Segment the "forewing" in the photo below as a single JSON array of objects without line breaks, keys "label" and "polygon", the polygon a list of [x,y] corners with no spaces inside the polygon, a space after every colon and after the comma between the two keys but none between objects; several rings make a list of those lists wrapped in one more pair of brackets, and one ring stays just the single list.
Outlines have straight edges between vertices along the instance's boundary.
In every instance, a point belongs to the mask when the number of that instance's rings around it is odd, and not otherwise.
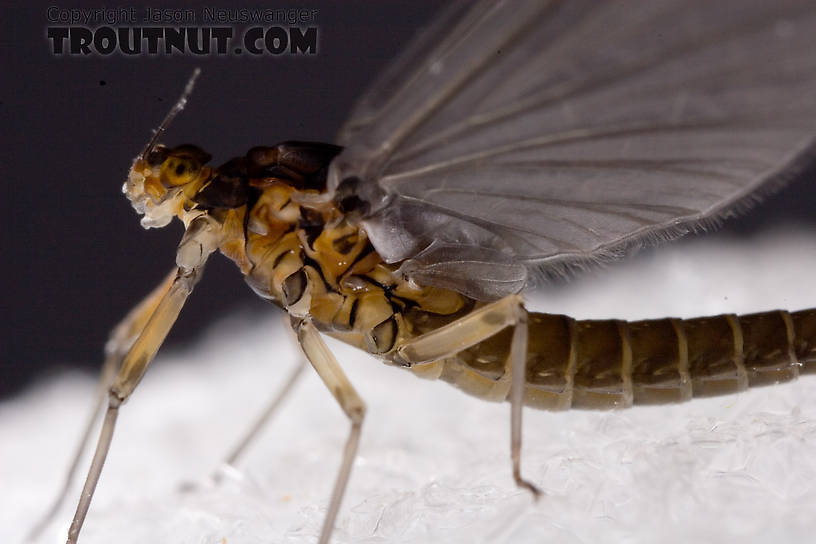
[{"label": "forewing", "polygon": [[[329,178],[334,187],[349,176],[360,178],[360,194],[372,203],[372,212],[363,223],[378,252],[391,262],[401,261],[417,277],[436,284],[469,280],[477,285],[459,290],[486,299],[521,289],[531,268],[549,271],[614,254],[623,247],[649,239],[678,235],[751,201],[775,181],[789,176],[810,154],[816,131],[816,7],[811,0],[668,0],[580,1],[548,2],[515,0],[451,6],[380,78],[357,106],[339,138],[346,149],[333,164]],[[498,264],[499,277],[475,281],[490,263]]]}]

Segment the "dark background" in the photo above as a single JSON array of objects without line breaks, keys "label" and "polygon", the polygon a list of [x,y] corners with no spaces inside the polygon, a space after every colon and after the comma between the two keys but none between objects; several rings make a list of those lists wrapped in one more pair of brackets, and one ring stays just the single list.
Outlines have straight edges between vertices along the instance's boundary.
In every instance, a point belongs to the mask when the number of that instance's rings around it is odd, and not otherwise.
[{"label": "dark background", "polygon": [[[120,189],[130,163],[175,100],[195,65],[204,70],[187,109],[177,119],[164,140],[170,145],[192,142],[213,153],[215,165],[252,147],[290,139],[331,141],[353,103],[374,76],[424,22],[430,20],[439,3],[426,1],[364,2],[311,1],[285,2],[276,0],[261,7],[318,9],[319,45],[317,56],[145,56],[52,56],[46,34],[46,8],[53,3],[1,9],[0,58],[0,159],[2,218],[2,349],[0,353],[0,397],[10,395],[54,369],[77,366],[97,369],[109,329],[170,270],[182,230],[177,221],[162,230],[144,231]],[[236,267],[224,258],[214,258],[167,341],[171,347],[198,337],[214,319],[238,309],[259,314],[272,311],[244,285]],[[808,181],[793,185],[744,217],[731,221],[725,229],[744,237],[780,221],[815,222],[816,184],[812,175]],[[104,3],[59,4],[59,8],[101,7]],[[257,7],[252,4],[207,3],[219,7]],[[172,7],[195,6],[184,2],[173,2]]]}]

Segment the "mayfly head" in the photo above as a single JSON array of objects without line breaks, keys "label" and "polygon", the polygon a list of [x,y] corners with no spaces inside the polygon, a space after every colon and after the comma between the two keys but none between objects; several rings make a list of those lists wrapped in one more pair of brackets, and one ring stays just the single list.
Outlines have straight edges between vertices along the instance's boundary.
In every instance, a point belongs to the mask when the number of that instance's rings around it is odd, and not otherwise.
[{"label": "mayfly head", "polygon": [[188,81],[182,94],[155,131],[153,136],[133,163],[122,189],[137,212],[144,215],[141,222],[145,228],[162,227],[169,223],[175,215],[181,215],[192,197],[212,174],[212,169],[205,166],[212,156],[194,145],[185,145],[169,148],[157,142],[175,117],[184,108],[201,70],[196,68]]},{"label": "mayfly head", "polygon": [[210,160],[211,156],[196,146],[186,144],[171,148],[161,145],[155,145],[147,155],[138,157],[133,164],[122,190],[138,213],[143,214],[142,225],[147,228],[164,226],[170,222],[174,216],[181,215],[192,203],[192,198],[213,175],[213,169],[204,165]]}]

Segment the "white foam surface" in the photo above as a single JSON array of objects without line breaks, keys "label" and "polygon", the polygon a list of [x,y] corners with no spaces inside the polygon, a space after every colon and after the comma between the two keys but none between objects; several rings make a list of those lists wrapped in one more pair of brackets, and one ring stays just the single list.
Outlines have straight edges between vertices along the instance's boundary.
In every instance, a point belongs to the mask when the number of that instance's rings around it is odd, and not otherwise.
[{"label": "white foam surface", "polygon": [[[625,411],[548,413],[525,410],[523,472],[546,493],[536,505],[512,483],[509,454],[509,405],[484,403],[441,383],[423,381],[331,340],[330,345],[369,407],[359,451],[333,540],[338,543],[605,542],[812,542],[816,524],[816,378],[678,405],[637,408]],[[287,376],[297,357],[273,309],[261,322],[238,316],[215,324],[196,344],[175,353],[161,353],[130,401],[122,408],[110,455],[80,541],[84,544],[153,542],[230,544],[314,542],[318,535],[348,429],[347,421],[317,377],[309,372],[238,468],[218,486],[207,477]],[[711,236],[666,246],[632,261],[584,276],[567,287],[543,290],[531,298],[531,308],[581,317],[645,318],[816,307],[816,232],[778,231],[748,241]],[[0,406],[0,542],[18,542],[58,488],[90,405],[94,384],[88,377],[72,373],[42,384]],[[77,482],[67,504],[40,542],[63,543],[81,483]]]}]

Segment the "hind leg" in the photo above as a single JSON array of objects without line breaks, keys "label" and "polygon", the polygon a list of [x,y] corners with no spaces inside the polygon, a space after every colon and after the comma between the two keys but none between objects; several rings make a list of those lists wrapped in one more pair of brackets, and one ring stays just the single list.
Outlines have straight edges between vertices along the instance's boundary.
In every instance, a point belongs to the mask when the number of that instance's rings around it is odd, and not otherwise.
[{"label": "hind leg", "polygon": [[393,358],[394,362],[406,366],[419,365],[450,357],[491,337],[507,327],[514,327],[510,352],[508,358],[510,366],[509,400],[511,404],[511,456],[514,480],[518,486],[528,490],[537,498],[540,494],[538,488],[521,476],[520,462],[523,396],[525,380],[528,332],[528,321],[522,298],[517,295],[510,295],[495,302],[488,304],[449,324],[408,341],[398,347]]}]

